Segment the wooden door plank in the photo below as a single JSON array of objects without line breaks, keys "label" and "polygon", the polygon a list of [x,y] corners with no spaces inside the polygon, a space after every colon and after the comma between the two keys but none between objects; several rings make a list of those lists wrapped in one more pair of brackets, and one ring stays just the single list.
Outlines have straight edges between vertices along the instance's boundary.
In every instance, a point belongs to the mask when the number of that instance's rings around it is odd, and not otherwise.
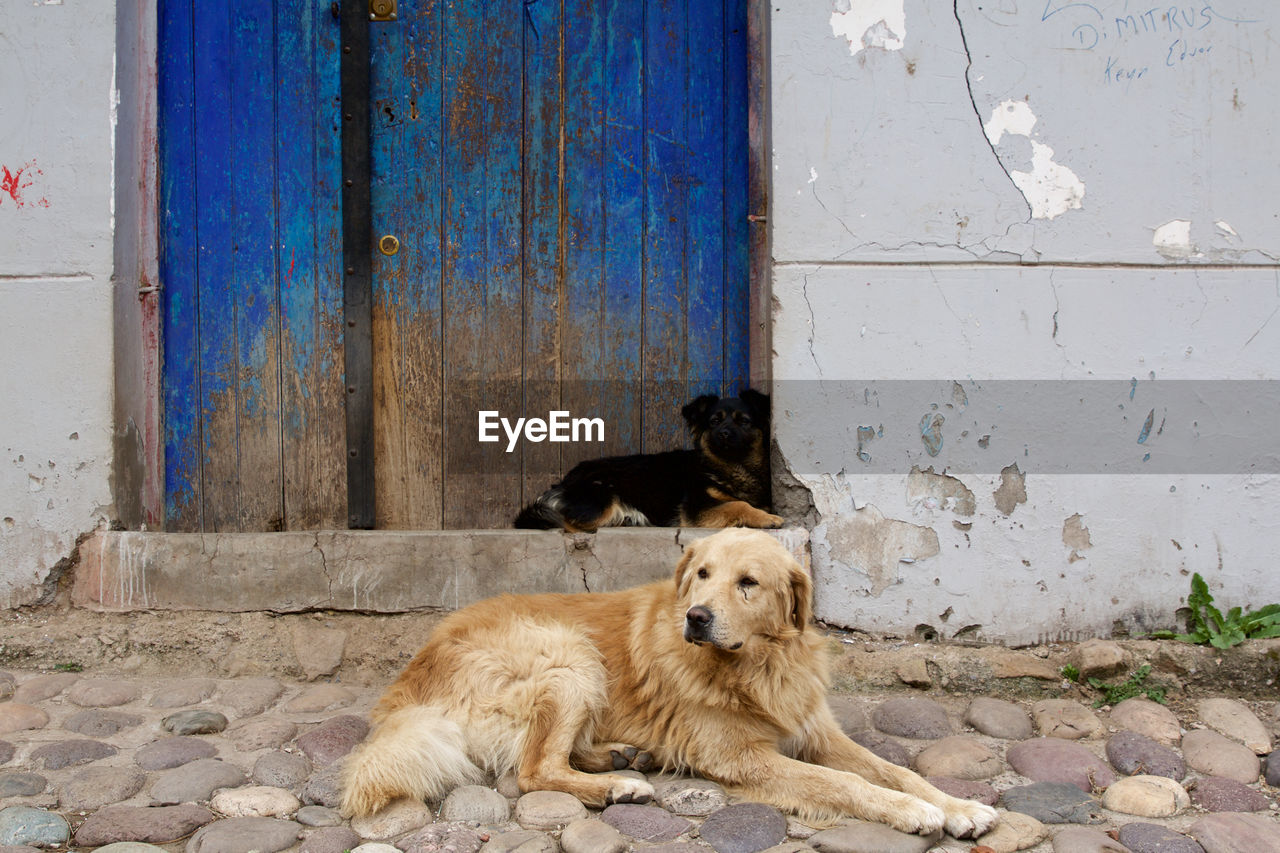
[{"label": "wooden door plank", "polygon": [[337,25],[328,9],[318,4],[306,14],[277,7],[276,87],[278,102],[275,148],[279,209],[276,256],[281,306],[281,431],[284,527],[291,530],[346,527],[346,475],[342,367],[341,228]]},{"label": "wooden door plank", "polygon": [[441,29],[444,2],[403,4],[397,22],[372,27],[373,182],[372,189],[374,240],[390,233],[400,241],[394,256],[374,251],[375,480],[378,528],[435,529],[442,526],[442,473],[441,180],[442,153],[441,74],[443,59]]},{"label": "wooden door plank", "polygon": [[724,20],[721,0],[690,0],[687,28],[689,67],[685,107],[688,118],[688,155],[689,159],[686,332],[688,396],[721,392],[724,376],[723,361],[725,337],[724,308],[726,278],[724,186],[726,159],[725,96],[724,89]]},{"label": "wooden door plank", "polygon": [[725,231],[724,358],[724,394],[733,395],[750,384],[751,333],[750,328],[750,301],[752,286],[749,250],[750,229],[755,228],[764,234],[765,224],[750,225],[748,170],[750,158],[748,112],[748,0],[724,0],[725,13],[723,82],[724,100],[724,209],[723,218]]},{"label": "wooden door plank", "polygon": [[678,413],[685,400],[685,373],[686,270],[685,265],[689,165],[687,124],[684,106],[688,87],[687,0],[655,0],[645,4],[645,230],[643,355],[644,395],[643,434],[645,451],[664,450],[685,442],[684,432],[678,422]]},{"label": "wooden door plank", "polygon": [[253,0],[233,0],[232,6],[231,81],[232,174],[234,193],[232,229],[234,233],[232,294],[235,301],[236,429],[239,491],[236,530],[280,530],[283,526],[280,414],[280,319],[274,248],[276,235],[275,176],[275,130],[274,19],[272,5]]},{"label": "wooden door plank", "polygon": [[237,398],[236,325],[237,300],[234,293],[232,210],[236,201],[232,154],[231,12],[224,4],[198,3],[195,7],[194,31],[196,111],[196,203],[201,221],[197,248],[199,317],[200,427],[203,483],[201,529],[210,532],[238,529],[239,460],[236,427]]},{"label": "wooden door plank", "polygon": [[[567,6],[564,28],[564,134],[565,233],[562,320],[564,353],[562,407],[576,417],[601,417],[607,425],[613,413],[604,410],[609,396],[605,358],[614,331],[607,325],[603,271],[605,208],[603,159],[604,105],[603,9],[595,2]],[[581,460],[601,455],[601,447],[583,442],[562,445],[562,464],[566,470]]]},{"label": "wooden door plank", "polygon": [[[540,2],[525,5],[523,39],[525,58],[523,135],[524,193],[523,288],[523,342],[524,412],[546,412],[560,408],[562,374],[560,293],[563,260],[561,196],[563,185],[560,157],[560,136],[563,85],[561,75],[562,20],[560,3]],[[560,445],[544,443],[525,448],[522,476],[522,502],[532,501],[559,476],[561,468]]]},{"label": "wooden door plank", "polygon": [[604,66],[603,190],[605,197],[603,290],[610,338],[603,361],[609,401],[606,411],[607,449],[615,453],[633,453],[642,451],[643,400],[641,347],[644,303],[643,298],[644,149],[643,66],[645,34],[643,5],[624,0],[603,0],[605,27]]},{"label": "wooden door plank", "polygon": [[194,58],[192,48],[192,0],[172,0],[159,3],[157,70],[160,186],[161,190],[160,283],[163,308],[163,384],[165,475],[164,520],[166,530],[193,531],[201,529],[200,387],[199,382],[199,309],[197,267],[198,210],[196,204],[196,150],[194,91]]}]

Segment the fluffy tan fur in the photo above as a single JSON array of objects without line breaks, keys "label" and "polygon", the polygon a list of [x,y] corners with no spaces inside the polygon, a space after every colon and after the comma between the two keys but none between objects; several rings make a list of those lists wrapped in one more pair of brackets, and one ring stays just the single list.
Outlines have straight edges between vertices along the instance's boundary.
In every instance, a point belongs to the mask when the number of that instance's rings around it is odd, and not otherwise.
[{"label": "fluffy tan fur", "polygon": [[[957,838],[984,832],[997,821],[993,808],[947,796],[910,771],[880,759],[842,734],[826,703],[828,676],[823,641],[810,624],[811,581],[775,539],[757,530],[726,530],[688,546],[671,580],[619,592],[570,595],[503,596],[478,603],[449,616],[376,705],[372,735],[345,763],[342,809],[348,815],[372,814],[399,796],[436,800],[454,786],[515,769],[521,790],[560,790],[590,805],[645,801],[654,795],[649,783],[606,771],[641,762],[705,776],[750,799],[770,803],[814,822],[850,816],[886,823],[902,831],[929,834],[944,828]],[[709,620],[686,641],[686,614],[694,607]]]}]

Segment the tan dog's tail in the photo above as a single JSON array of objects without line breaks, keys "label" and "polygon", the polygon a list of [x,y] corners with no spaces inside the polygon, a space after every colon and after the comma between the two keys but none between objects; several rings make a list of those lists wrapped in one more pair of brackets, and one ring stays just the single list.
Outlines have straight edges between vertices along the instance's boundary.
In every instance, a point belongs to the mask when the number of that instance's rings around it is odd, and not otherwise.
[{"label": "tan dog's tail", "polygon": [[421,800],[437,800],[458,785],[479,783],[484,777],[483,771],[473,763],[467,754],[465,737],[459,726],[429,707],[414,705],[400,708],[385,717],[362,745],[345,759],[342,774],[342,793],[341,812],[348,817],[374,814],[397,797],[411,797]]}]

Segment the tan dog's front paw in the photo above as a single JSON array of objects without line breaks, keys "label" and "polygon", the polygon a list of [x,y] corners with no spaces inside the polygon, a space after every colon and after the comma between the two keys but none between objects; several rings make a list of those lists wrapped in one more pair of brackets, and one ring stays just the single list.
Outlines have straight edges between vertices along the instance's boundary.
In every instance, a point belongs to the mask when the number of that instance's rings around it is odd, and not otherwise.
[{"label": "tan dog's front paw", "polygon": [[945,828],[947,833],[956,838],[975,838],[984,834],[998,822],[999,818],[998,812],[992,807],[973,801],[952,798],[945,808],[946,819]]}]

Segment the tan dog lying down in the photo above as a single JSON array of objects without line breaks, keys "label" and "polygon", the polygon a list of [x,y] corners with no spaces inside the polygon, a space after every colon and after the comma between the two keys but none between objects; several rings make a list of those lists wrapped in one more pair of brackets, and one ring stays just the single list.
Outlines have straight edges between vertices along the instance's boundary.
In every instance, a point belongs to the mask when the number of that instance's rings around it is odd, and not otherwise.
[{"label": "tan dog lying down", "polygon": [[815,822],[850,816],[885,823],[909,833],[933,833],[941,827],[957,838],[983,833],[998,820],[993,808],[945,795],[912,772],[880,759],[842,734],[826,703],[828,677],[823,638],[810,626],[811,584],[807,575],[776,540],[761,531],[731,529],[688,546],[672,579],[620,592],[497,597],[468,607],[447,617],[373,710],[374,731],[344,765],[342,810],[349,816],[374,813],[399,796],[436,800],[455,787],[515,769],[521,790],[563,790],[590,806],[650,800],[654,789],[645,781],[605,772],[629,766],[685,771],[717,781],[741,797],[774,805]]}]

